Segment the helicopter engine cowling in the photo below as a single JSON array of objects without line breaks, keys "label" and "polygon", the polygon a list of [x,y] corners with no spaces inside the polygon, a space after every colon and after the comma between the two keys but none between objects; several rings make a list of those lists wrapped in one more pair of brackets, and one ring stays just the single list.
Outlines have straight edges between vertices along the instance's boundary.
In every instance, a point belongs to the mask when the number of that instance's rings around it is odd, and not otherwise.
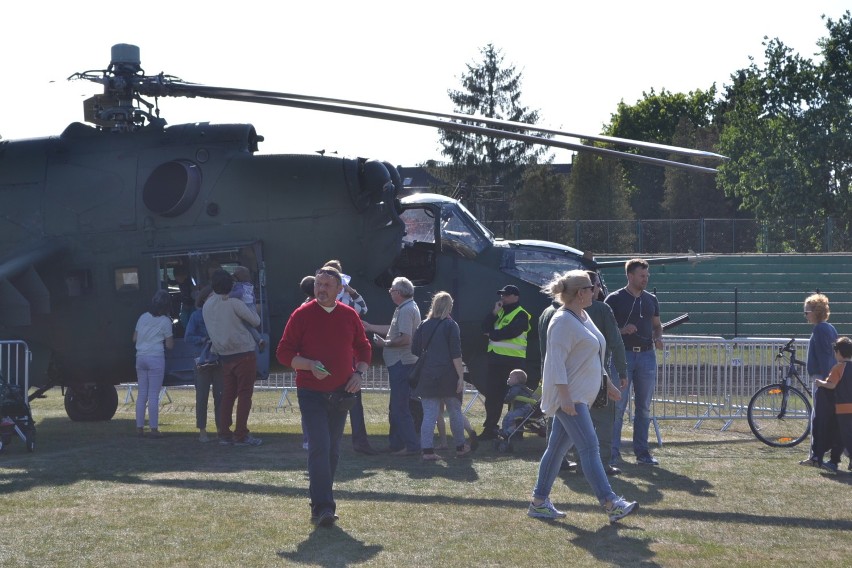
[{"label": "helicopter engine cowling", "polygon": [[157,167],[148,178],[143,189],[143,201],[146,207],[154,213],[166,217],[175,217],[187,211],[199,194],[202,177],[200,167],[188,160],[179,159],[164,163]]}]

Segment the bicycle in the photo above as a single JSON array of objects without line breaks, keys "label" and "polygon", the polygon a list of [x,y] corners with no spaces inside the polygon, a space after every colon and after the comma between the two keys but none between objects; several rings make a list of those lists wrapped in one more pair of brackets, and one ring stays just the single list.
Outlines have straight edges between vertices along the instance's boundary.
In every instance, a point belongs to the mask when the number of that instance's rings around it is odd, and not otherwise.
[{"label": "bicycle", "polygon": [[[810,433],[812,405],[808,399],[810,391],[802,380],[796,366],[805,366],[805,363],[795,358],[795,350],[792,346],[794,341],[792,338],[776,355],[776,361],[785,357],[785,353],[789,354],[789,360],[784,376],[779,382],[764,386],[753,395],[748,405],[747,416],[748,423],[755,436],[762,442],[773,447],[793,447],[802,442]],[[808,396],[794,386],[794,380],[800,384]]]}]

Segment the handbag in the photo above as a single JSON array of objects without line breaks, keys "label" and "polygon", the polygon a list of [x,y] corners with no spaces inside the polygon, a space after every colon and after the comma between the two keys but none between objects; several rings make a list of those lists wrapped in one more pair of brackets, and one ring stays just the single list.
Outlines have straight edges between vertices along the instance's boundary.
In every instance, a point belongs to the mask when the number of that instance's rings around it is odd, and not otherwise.
[{"label": "handbag", "polygon": [[607,376],[604,372],[602,375],[602,381],[600,389],[592,405],[593,408],[603,408],[607,406],[609,401],[608,396],[607,380]]},{"label": "handbag", "polygon": [[215,367],[220,365],[219,355],[212,351],[212,342],[208,340],[204,345],[199,355],[195,360],[197,369],[203,369]]},{"label": "handbag", "polygon": [[418,386],[421,374],[425,365],[425,361],[429,345],[435,333],[443,321],[443,320],[436,325],[429,337],[417,361],[410,372],[408,379],[409,386],[413,391]]}]

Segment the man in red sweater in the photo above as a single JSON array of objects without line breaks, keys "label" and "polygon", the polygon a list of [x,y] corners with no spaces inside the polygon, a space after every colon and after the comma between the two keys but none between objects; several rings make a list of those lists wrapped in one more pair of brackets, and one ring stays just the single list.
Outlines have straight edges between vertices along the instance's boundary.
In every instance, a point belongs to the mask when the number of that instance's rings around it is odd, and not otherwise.
[{"label": "man in red sweater", "polygon": [[339,449],[348,409],[337,402],[342,393],[355,393],[360,390],[363,374],[367,371],[371,357],[371,348],[359,316],[354,309],[335,300],[343,287],[340,273],[332,267],[324,267],[316,273],[314,286],[315,300],[307,302],[295,310],[288,321],[276,351],[278,362],[296,370],[297,396],[302,419],[302,426],[308,442],[308,464],[311,522],[320,526],[332,526],[338,518],[332,488],[339,455]]}]

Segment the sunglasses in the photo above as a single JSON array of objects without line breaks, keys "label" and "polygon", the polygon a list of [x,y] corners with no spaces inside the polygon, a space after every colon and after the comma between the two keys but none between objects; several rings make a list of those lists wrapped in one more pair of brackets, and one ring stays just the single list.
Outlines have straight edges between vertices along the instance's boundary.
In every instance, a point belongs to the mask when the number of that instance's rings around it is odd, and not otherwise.
[{"label": "sunglasses", "polygon": [[335,278],[340,282],[342,282],[342,280],[339,272],[327,269],[320,269],[316,271],[315,276],[326,275],[331,276]]}]

